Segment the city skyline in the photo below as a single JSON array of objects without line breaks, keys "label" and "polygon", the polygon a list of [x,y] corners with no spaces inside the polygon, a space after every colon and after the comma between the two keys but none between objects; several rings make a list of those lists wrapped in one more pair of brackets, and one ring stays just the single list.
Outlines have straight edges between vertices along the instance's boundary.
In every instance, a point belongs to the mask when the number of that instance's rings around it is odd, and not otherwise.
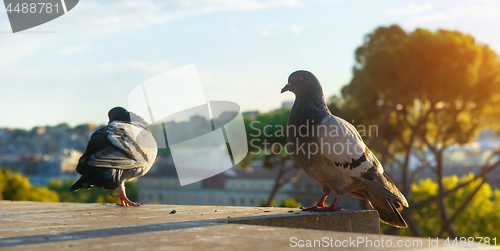
[{"label": "city skyline", "polygon": [[238,103],[243,111],[257,110],[264,112],[279,108],[283,101],[294,100],[291,93],[280,95],[279,91],[285,84],[289,74],[298,69],[311,70],[321,80],[327,98],[338,93],[341,87],[350,81],[355,49],[362,44],[364,36],[378,27],[398,24],[409,33],[418,27],[434,31],[440,28],[459,31],[474,36],[478,42],[487,44],[500,53],[500,36],[495,31],[499,21],[500,3],[485,0],[472,3],[465,1],[291,1],[277,0],[267,1],[243,0],[233,1],[193,0],[179,2],[131,1],[81,1],[73,10],[62,17],[32,29],[15,34],[11,33],[6,12],[0,12],[0,80],[2,84],[0,103],[0,128],[9,127],[29,129],[33,127],[66,123],[72,126],[88,123],[103,124],[107,122],[107,111],[114,106],[127,107],[127,96],[133,88],[156,75],[192,63],[196,63],[207,100],[226,100]]}]

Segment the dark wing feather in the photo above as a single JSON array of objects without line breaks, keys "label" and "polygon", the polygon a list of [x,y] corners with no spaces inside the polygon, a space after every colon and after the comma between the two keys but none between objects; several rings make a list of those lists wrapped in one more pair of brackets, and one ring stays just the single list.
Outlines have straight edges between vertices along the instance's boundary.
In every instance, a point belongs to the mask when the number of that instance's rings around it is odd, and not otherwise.
[{"label": "dark wing feather", "polygon": [[379,194],[370,188],[366,187],[366,188],[349,193],[351,195],[357,198],[365,200],[369,202],[373,209],[377,210],[379,214],[381,220],[386,223],[393,226],[403,228],[408,226],[405,221],[397,209],[396,204],[399,205],[399,203],[389,199],[385,198],[385,196]]},{"label": "dark wing feather", "polygon": [[379,214],[381,220],[386,223],[395,227],[402,228],[406,228],[407,224],[401,215],[398,211],[395,205],[392,200],[383,197],[376,193],[372,191],[368,191],[367,196],[369,202],[373,209],[377,210]]},{"label": "dark wing feather", "polygon": [[87,145],[86,151],[85,152],[79,160],[79,162],[76,168],[76,170],[79,174],[83,174],[87,166],[87,162],[89,159],[89,157],[98,152],[103,150],[104,149],[109,146],[110,142],[107,138],[107,127],[103,127],[93,133]]},{"label": "dark wing feather", "polygon": [[124,169],[129,169],[142,167],[142,164],[131,158],[115,147],[109,146],[102,150],[92,155],[88,160],[87,164],[95,167],[113,168]]},{"label": "dark wing feather", "polygon": [[409,205],[406,199],[399,190],[389,177],[384,173],[378,173],[374,167],[369,169],[364,173],[362,173],[360,177],[352,177],[356,180],[368,186],[372,190],[377,193],[390,200],[393,200],[401,204],[406,207],[410,206]]},{"label": "dark wing feather", "polygon": [[[126,141],[130,141],[132,139],[127,139],[128,135],[124,134],[119,128],[109,125],[94,132],[87,146],[86,152],[82,156],[80,159],[76,169],[78,173],[83,174],[86,167],[88,166],[109,168],[128,169],[142,167],[142,163],[138,162],[135,157]],[[114,137],[117,139],[112,142],[109,137]]]}]

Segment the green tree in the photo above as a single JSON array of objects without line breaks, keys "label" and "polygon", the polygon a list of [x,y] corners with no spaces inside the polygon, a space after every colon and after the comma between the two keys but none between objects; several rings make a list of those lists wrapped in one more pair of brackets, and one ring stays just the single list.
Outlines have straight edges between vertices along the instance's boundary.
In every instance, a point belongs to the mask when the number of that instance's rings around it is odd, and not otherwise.
[{"label": "green tree", "polygon": [[[57,180],[50,181],[47,187],[42,187],[32,186],[27,178],[18,173],[13,173],[9,170],[4,170],[0,169],[0,200],[40,201],[41,202],[72,202],[95,203],[118,203],[120,198],[114,198],[110,196],[113,191],[96,188],[87,190],[83,189],[74,193],[69,193],[68,190],[74,182],[70,180],[63,181]],[[135,182],[129,182],[125,184],[127,191],[128,198],[136,202],[138,198],[138,188]]]},{"label": "green tree", "polygon": [[13,173],[9,170],[4,170],[0,169],[0,200],[10,200],[29,201],[52,202],[59,202],[59,196],[56,192],[52,191],[45,187],[40,187],[32,186],[27,178],[18,173]]},{"label": "green tree", "polygon": [[[469,184],[459,189],[457,192],[447,196],[448,206],[447,210],[452,214],[460,209],[461,212],[455,219],[455,228],[462,236],[473,237],[489,237],[491,238],[499,236],[498,229],[500,222],[500,191],[499,189],[492,190],[489,184],[485,183],[482,178],[475,179],[474,174],[471,173],[460,178],[455,175],[454,176],[444,177],[443,182],[445,189],[451,189],[461,184]],[[439,203],[436,201],[413,211],[412,214],[416,221],[420,230],[424,236],[436,237],[441,235],[442,231],[443,222],[439,212]],[[432,196],[438,196],[438,183],[428,178],[419,181],[411,185],[412,194],[409,200],[411,204],[424,200]],[[404,229],[401,233],[407,236],[411,234],[408,229]],[[466,207],[461,207],[468,198],[471,200]]]},{"label": "green tree", "polygon": [[294,198],[290,198],[286,200],[282,200],[279,205],[279,207],[295,208],[299,208],[303,206],[302,205],[299,201],[298,203]]},{"label": "green tree", "polygon": [[[410,208],[403,211],[403,215],[407,220],[414,235],[421,235],[409,212],[438,199],[440,214],[447,233],[451,236],[458,236],[450,219],[457,216],[449,216],[447,195],[458,190],[461,186],[445,191],[444,178],[443,153],[450,145],[468,143],[484,126],[499,125],[498,121],[500,109],[500,59],[489,46],[477,42],[472,36],[456,31],[440,30],[433,32],[421,28],[408,33],[396,25],[388,27],[380,27],[366,37],[363,44],[355,52],[356,61],[351,82],[342,89],[342,101],[331,100],[331,108],[337,107],[359,123],[378,125],[378,134],[368,139],[368,144],[380,156],[383,164],[390,160],[399,166],[401,175],[399,185],[401,190],[407,197],[411,197],[412,190],[410,185],[424,169],[429,168],[437,175],[438,195],[413,204]],[[411,155],[421,158],[423,165],[414,172],[410,172],[409,161]],[[477,177],[485,179],[485,174],[500,164],[487,162],[483,168],[483,172]],[[429,151],[435,163],[428,163],[426,155]]]}]

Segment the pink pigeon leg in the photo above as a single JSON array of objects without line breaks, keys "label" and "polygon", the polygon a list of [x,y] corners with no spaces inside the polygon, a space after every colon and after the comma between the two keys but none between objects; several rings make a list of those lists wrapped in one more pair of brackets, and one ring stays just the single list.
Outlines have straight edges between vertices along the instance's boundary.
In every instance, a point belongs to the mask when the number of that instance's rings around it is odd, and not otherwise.
[{"label": "pink pigeon leg", "polygon": [[327,207],[316,208],[312,211],[318,212],[319,211],[337,211],[342,209],[340,207],[336,207],[336,205],[338,202],[340,198],[341,197],[335,197],[335,198],[331,206]]},{"label": "pink pigeon leg", "polygon": [[320,199],[315,206],[311,207],[302,207],[300,208],[304,211],[315,211],[315,209],[319,208],[323,208],[325,207],[324,202],[326,199],[327,195],[323,194]]},{"label": "pink pigeon leg", "polygon": [[120,206],[133,206],[137,207],[141,205],[140,203],[133,202],[128,199],[126,195],[124,184],[122,183],[119,187],[119,194],[117,195],[111,195],[116,198],[116,197],[120,198],[121,202],[116,205]]}]

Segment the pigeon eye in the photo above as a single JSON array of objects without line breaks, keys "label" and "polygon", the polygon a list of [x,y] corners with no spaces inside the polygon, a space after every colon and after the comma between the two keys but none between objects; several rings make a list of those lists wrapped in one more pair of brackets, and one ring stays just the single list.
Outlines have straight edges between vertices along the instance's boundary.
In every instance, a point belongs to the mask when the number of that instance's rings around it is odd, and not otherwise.
[{"label": "pigeon eye", "polygon": [[302,81],[304,79],[301,75],[298,79],[300,81]]}]

